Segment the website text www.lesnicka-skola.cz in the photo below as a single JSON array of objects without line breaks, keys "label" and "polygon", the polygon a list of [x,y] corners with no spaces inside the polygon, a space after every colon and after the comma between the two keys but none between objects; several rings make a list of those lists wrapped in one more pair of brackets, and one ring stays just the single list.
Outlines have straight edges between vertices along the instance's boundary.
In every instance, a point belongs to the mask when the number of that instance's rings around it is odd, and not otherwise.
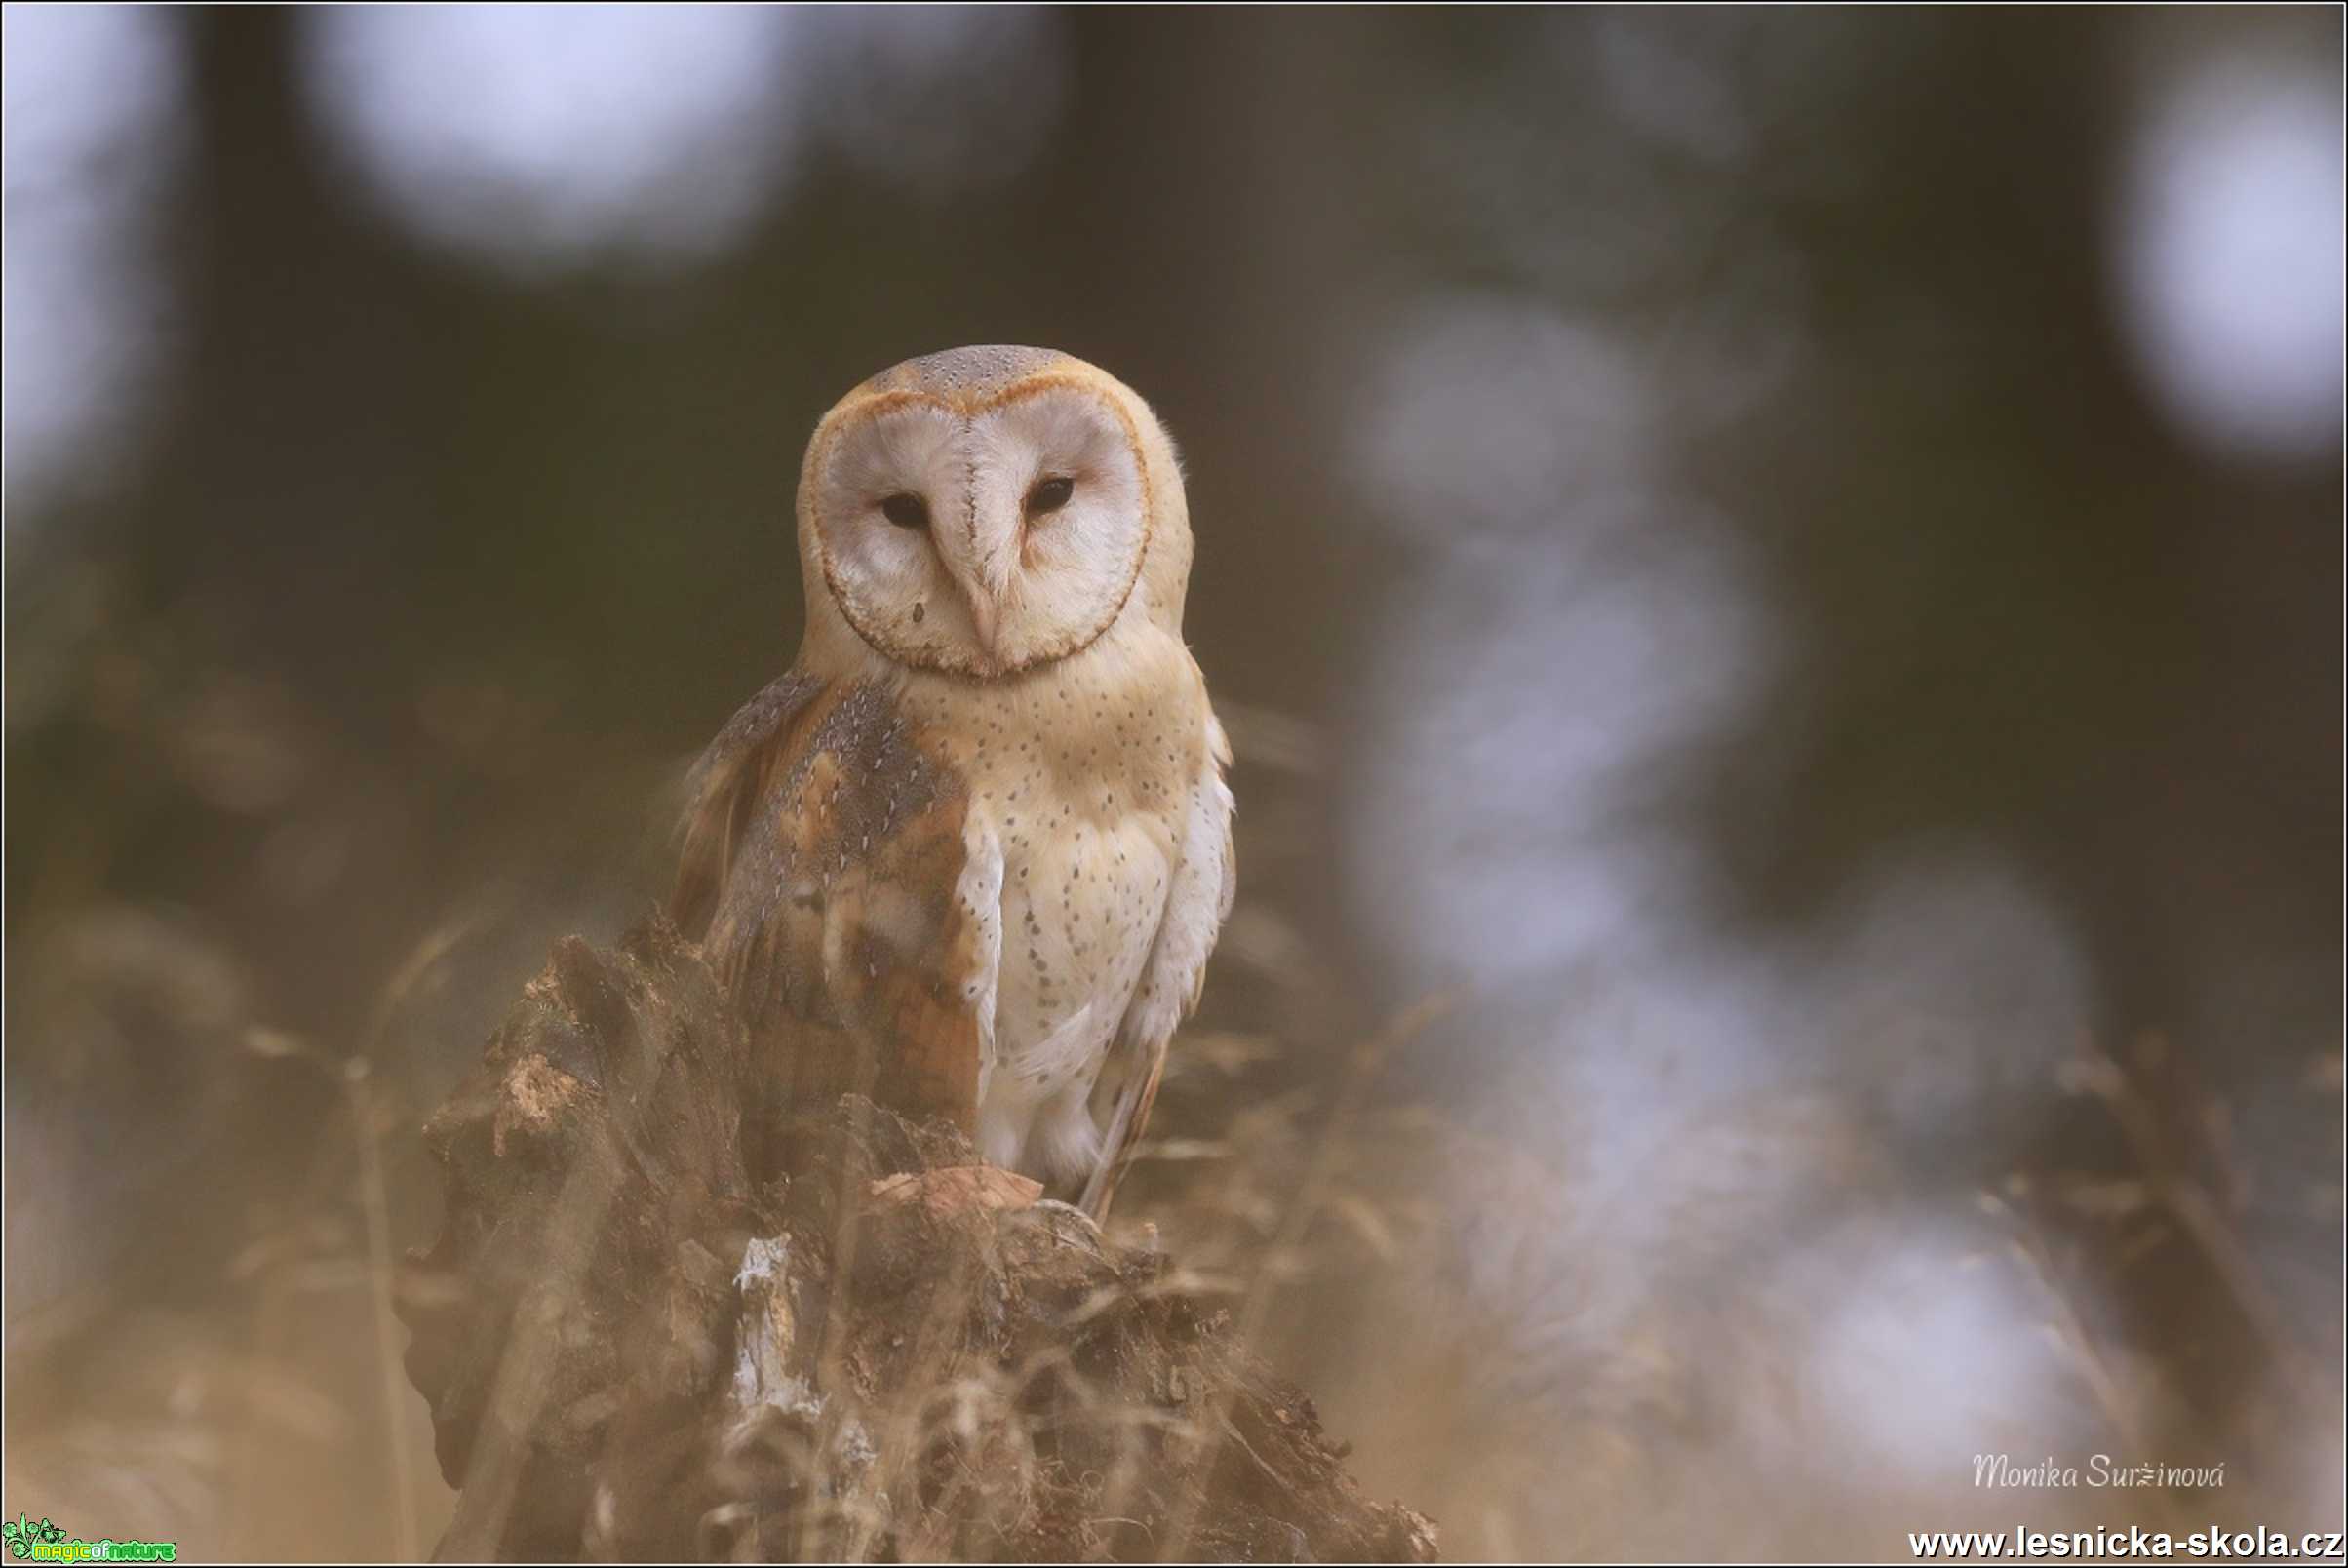
[{"label": "website text www.lesnicka-skola.cz", "polygon": [[2214,1527],[2181,1535],[2133,1527],[2125,1530],[2039,1531],[2019,1527],[2004,1532],[1910,1532],[1906,1540],[1916,1559],[2046,1559],[2178,1558],[2214,1561],[2321,1560],[2342,1557],[2347,1543],[2340,1532],[2289,1532],[2267,1528],[2231,1530]]}]

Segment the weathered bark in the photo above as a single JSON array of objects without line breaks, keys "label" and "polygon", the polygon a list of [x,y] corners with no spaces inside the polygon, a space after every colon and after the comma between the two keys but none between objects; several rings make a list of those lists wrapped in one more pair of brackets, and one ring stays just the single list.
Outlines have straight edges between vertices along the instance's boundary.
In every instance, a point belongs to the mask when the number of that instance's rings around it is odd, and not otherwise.
[{"label": "weathered bark", "polygon": [[432,1406],[441,1469],[462,1493],[444,1557],[1431,1560],[1433,1528],[1405,1507],[1368,1503],[1343,1470],[1307,1395],[1269,1372],[1164,1256],[1112,1245],[1074,1208],[1036,1199],[1032,1182],[979,1165],[964,1139],[943,1123],[917,1127],[857,1098],[785,1127],[744,1125],[753,1049],[696,950],[657,918],[611,952],[567,939],[489,1042],[484,1061],[425,1127],[448,1183],[445,1227],[403,1289],[411,1375]]}]

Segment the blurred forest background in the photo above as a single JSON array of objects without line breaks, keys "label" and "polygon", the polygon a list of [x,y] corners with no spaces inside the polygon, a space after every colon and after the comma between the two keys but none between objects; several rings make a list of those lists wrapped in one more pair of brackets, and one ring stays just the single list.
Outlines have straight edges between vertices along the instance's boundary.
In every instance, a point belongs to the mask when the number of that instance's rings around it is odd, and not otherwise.
[{"label": "blurred forest background", "polygon": [[[1184,446],[1198,541],[1189,631],[1239,745],[1241,902],[1122,1220],[1241,1281],[1269,1353],[1313,1390],[1365,1482],[1438,1518],[1447,1555],[1881,1555],[1909,1528],[2341,1523],[2341,21],[2338,10],[1263,12],[655,9],[67,9],[6,8],[6,1509],[211,1555],[380,1557],[428,1548],[450,1506],[380,1313],[388,1260],[430,1235],[439,1197],[414,1131],[563,932],[609,941],[662,892],[681,771],[726,714],[790,659],[800,614],[790,498],[805,435],[841,390],[903,356],[968,341],[1040,342],[1097,360],[1150,397]],[[2086,1462],[2225,1465],[2217,1489],[2003,1493],[1976,1486],[1976,1455]]]}]

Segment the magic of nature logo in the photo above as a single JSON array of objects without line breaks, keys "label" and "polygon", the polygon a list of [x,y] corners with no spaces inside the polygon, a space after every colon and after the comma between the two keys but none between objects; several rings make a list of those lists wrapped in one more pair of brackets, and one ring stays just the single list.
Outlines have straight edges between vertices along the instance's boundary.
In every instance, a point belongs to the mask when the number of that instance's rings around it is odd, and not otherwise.
[{"label": "magic of nature logo", "polygon": [[0,1541],[10,1559],[48,1562],[176,1561],[176,1543],[104,1539],[95,1541],[70,1536],[47,1516],[35,1521],[21,1512],[14,1519],[0,1520]]}]

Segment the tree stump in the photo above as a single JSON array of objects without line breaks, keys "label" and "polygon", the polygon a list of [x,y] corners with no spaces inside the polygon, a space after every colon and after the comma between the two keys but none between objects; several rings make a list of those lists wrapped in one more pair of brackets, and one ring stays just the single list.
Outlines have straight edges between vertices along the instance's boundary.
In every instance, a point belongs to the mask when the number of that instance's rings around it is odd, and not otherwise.
[{"label": "tree stump", "polygon": [[448,1186],[443,1230],[401,1282],[410,1376],[431,1405],[441,1470],[461,1497],[439,1554],[446,1558],[1432,1561],[1434,1528],[1406,1507],[1364,1500],[1322,1431],[1311,1399],[1249,1354],[1209,1294],[1161,1254],[1114,1245],[1076,1209],[1037,1198],[1035,1183],[981,1164],[960,1133],[941,1122],[917,1126],[857,1097],[775,1127],[747,1124],[754,1048],[696,949],[657,916],[610,951],[567,938],[489,1041],[483,1061],[424,1128]]}]

